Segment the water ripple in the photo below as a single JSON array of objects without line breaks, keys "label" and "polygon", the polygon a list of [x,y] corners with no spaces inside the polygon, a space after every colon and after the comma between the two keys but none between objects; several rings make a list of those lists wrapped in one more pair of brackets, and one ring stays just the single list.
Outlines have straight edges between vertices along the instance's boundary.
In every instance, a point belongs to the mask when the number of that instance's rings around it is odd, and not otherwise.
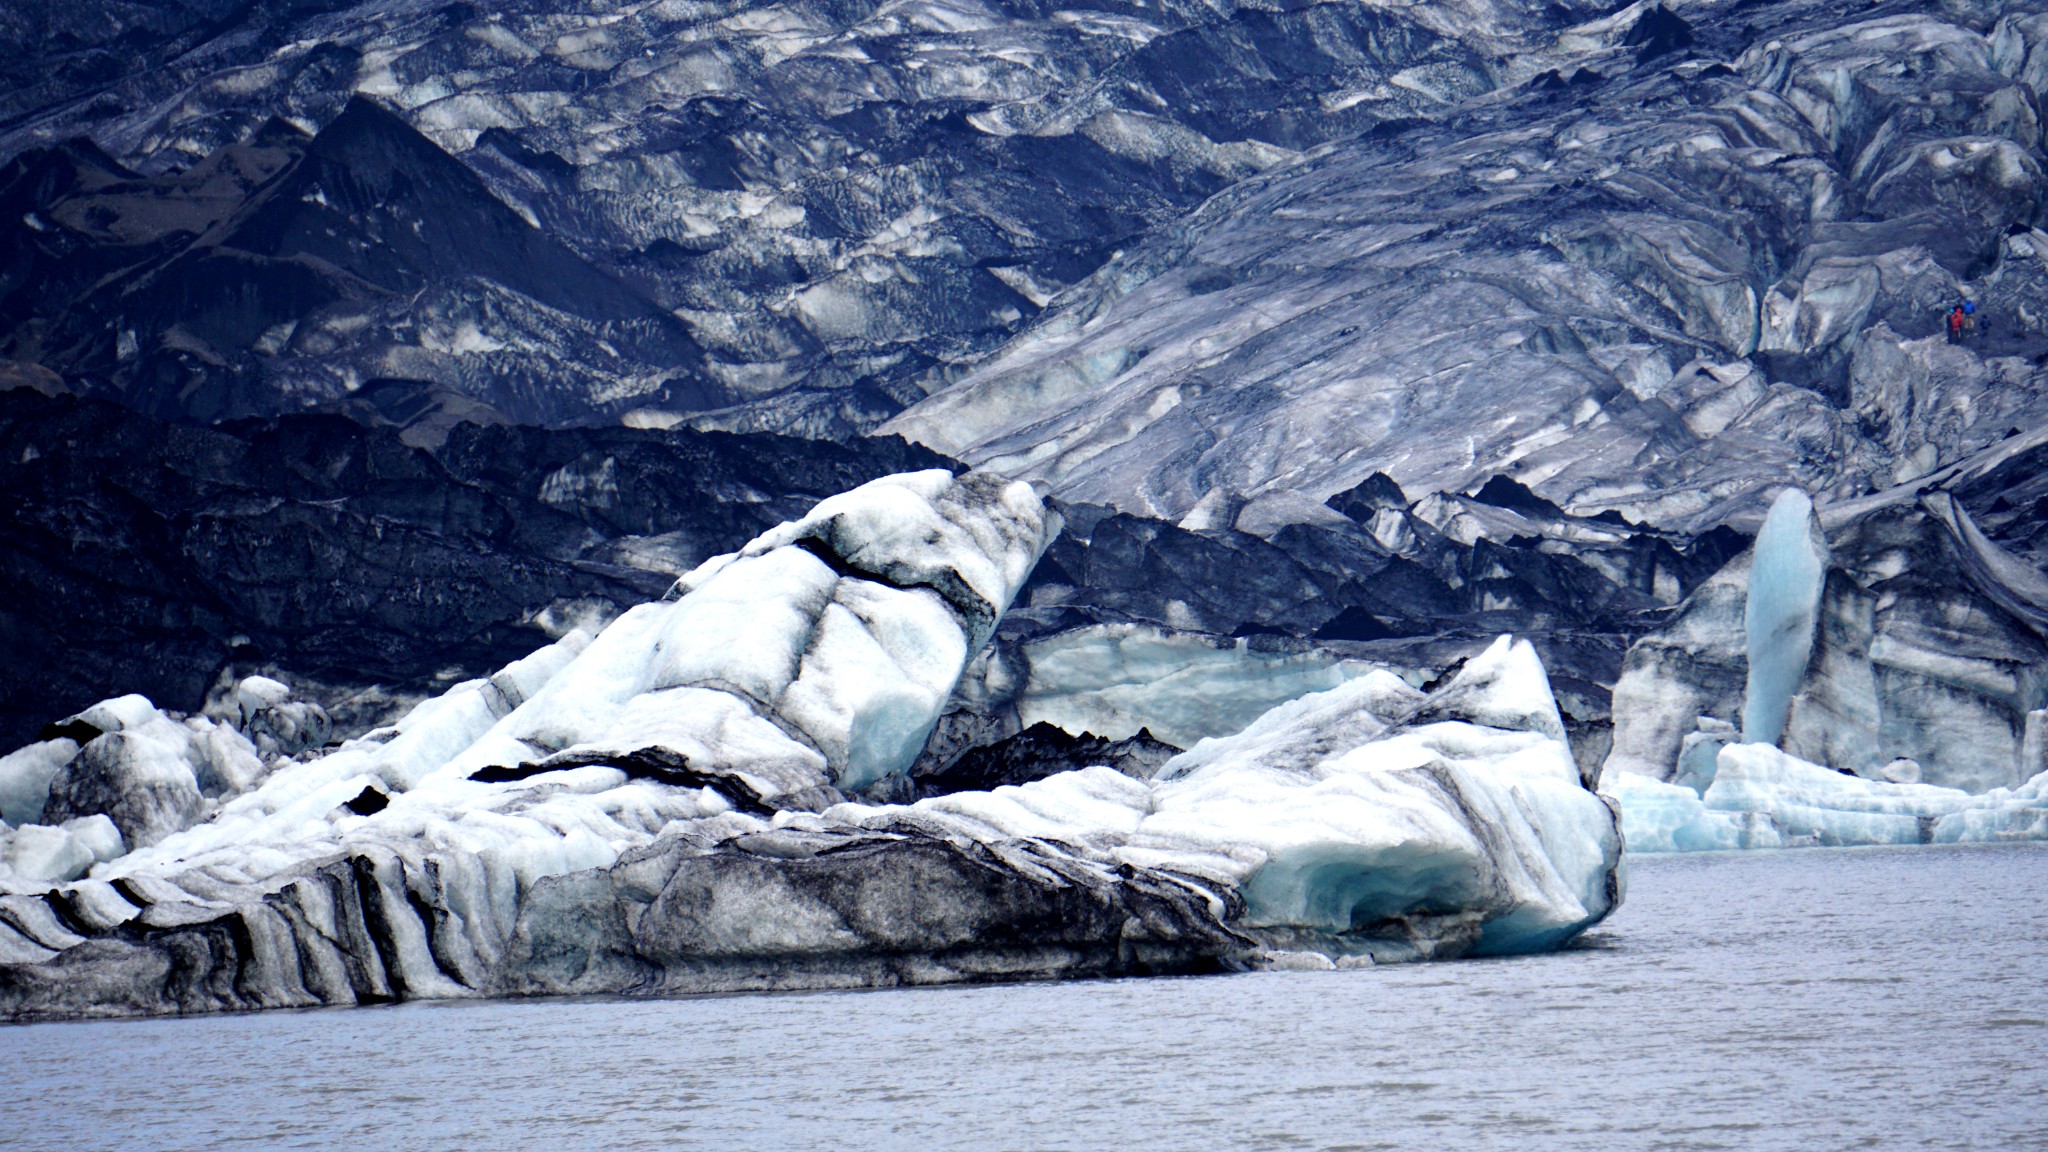
[{"label": "water ripple", "polygon": [[2048,931],[2037,898],[2048,886],[2048,846],[1710,855],[1634,862],[1628,906],[1582,946],[1553,956],[1357,971],[672,1000],[456,1004],[0,1029],[0,1147],[51,1148],[759,1149],[810,1146],[892,1149],[1500,1149],[2011,1148],[2048,1146]]}]

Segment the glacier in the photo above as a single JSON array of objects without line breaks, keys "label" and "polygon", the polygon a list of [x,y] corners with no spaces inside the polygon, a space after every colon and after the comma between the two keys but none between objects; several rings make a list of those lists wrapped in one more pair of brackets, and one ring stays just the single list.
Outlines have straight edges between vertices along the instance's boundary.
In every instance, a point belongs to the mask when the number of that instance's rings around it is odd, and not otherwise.
[{"label": "glacier", "polygon": [[[587,9],[548,3],[463,9],[428,0],[359,0],[301,8],[94,10],[83,20],[53,0],[22,0],[0,22],[0,199],[0,239],[44,287],[0,304],[11,374],[45,384],[56,378],[207,420],[324,405],[435,437],[465,420],[698,426],[852,437],[941,385],[1118,250],[1230,185],[1337,137],[1494,87],[1499,62],[1542,41],[1547,22],[1504,2],[1453,13],[1380,4],[1244,10],[1178,0],[1073,11],[1013,3],[853,5],[787,0],[745,6],[646,4]],[[74,282],[65,258],[83,251],[122,274]]]},{"label": "glacier", "polygon": [[[1415,493],[1464,491],[1506,473],[1562,507],[1694,531],[1756,513],[1784,486],[1846,498],[1949,465],[2042,418],[2036,222],[2043,157],[2038,109],[2041,16],[2020,6],[1888,4],[1868,10],[1780,3],[1682,7],[1697,44],[1689,52],[1639,59],[1616,40],[1646,4],[1558,30],[1551,60],[1501,88],[1436,112],[1406,130],[1365,133],[1238,184],[1069,291],[994,355],[882,426],[962,459],[1044,482],[1054,494],[1193,525],[1228,521],[1263,533],[1377,471]],[[1938,333],[1939,311],[1966,297],[1998,312],[1995,338],[1950,345]]]},{"label": "glacier", "polygon": [[315,709],[269,678],[246,678],[215,716],[176,717],[136,695],[109,701],[55,726],[63,732],[0,761],[10,798],[46,789],[44,809],[10,808],[24,823],[0,835],[0,1012],[15,1019],[184,1012],[489,995],[686,992],[1357,964],[1557,948],[1611,912],[1623,896],[1620,814],[1584,783],[1536,648],[1504,635],[1427,691],[1380,667],[1270,708],[1244,728],[1126,773],[1096,764],[1013,785],[890,802],[947,702],[1061,525],[1026,484],[937,470],[888,476],[847,491],[682,576],[668,597],[633,608],[596,632],[582,627],[485,678],[458,684],[389,725],[328,748],[284,748],[279,733],[318,726]]}]

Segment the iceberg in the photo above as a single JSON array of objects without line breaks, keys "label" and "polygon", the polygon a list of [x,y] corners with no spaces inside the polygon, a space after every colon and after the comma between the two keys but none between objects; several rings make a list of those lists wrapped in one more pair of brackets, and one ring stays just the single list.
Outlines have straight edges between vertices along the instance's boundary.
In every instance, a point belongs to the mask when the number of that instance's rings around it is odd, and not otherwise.
[{"label": "iceberg", "polygon": [[[1614,806],[1582,785],[1542,665],[1531,645],[1504,637],[1428,694],[1379,669],[1269,710],[1236,735],[1205,739],[1169,761],[1127,760],[1137,776],[1094,765],[1027,783],[888,804],[970,659],[984,644],[1060,524],[1028,486],[984,474],[892,475],[842,494],[683,576],[670,598],[633,608],[596,634],[577,630],[489,677],[455,686],[388,727],[295,761],[277,751],[307,729],[264,683],[236,695],[238,714],[271,742],[257,775],[215,770],[202,787],[191,740],[148,763],[199,797],[197,822],[122,843],[109,813],[14,838],[12,875],[0,877],[0,1016],[25,1019],[365,1003],[397,999],[573,993],[648,994],[1371,963],[1556,948],[1612,911],[1621,897],[1621,832]],[[136,700],[56,770],[61,778],[115,736],[197,731]]]},{"label": "iceberg", "polygon": [[[1984,842],[2048,838],[2042,685],[2035,668],[2044,649],[2038,609],[2048,598],[2040,572],[1989,539],[1949,492],[1904,492],[1840,512],[1832,549],[1823,541],[1804,495],[1788,491],[1773,507],[1753,551],[1700,589],[1668,627],[1632,648],[1617,691],[1615,751],[1604,768],[1602,789],[1622,806],[1625,839],[1631,853],[1782,847]],[[1748,666],[1741,729],[1701,709],[1727,710],[1733,612],[1730,574],[1748,568],[1743,616]]]},{"label": "iceberg", "polygon": [[1202,740],[1141,785],[1095,767],[1014,788],[928,799],[906,807],[839,806],[823,815],[878,830],[909,827],[992,844],[1052,838],[1091,851],[1102,864],[1200,877],[1226,887],[1244,907],[1228,926],[1272,950],[1385,960],[1538,950],[1560,945],[1611,911],[1619,899],[1617,817],[1609,805],[1583,787],[1534,647],[1502,637],[1436,693],[1424,694],[1383,670],[1273,708],[1239,734]]}]

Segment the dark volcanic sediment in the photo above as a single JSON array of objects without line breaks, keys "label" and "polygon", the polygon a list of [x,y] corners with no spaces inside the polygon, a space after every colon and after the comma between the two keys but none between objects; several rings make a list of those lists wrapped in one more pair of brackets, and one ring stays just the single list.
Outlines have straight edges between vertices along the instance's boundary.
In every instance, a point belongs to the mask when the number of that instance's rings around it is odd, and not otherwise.
[{"label": "dark volcanic sediment", "polygon": [[684,569],[737,545],[830,494],[882,475],[942,463],[934,454],[887,439],[845,445],[765,436],[610,429],[556,431],[463,425],[435,451],[406,446],[396,432],[332,416],[294,417],[207,429],[163,422],[104,402],[47,397],[19,388],[0,396],[0,631],[12,654],[0,671],[0,744],[19,745],[45,724],[105,697],[139,691],[164,707],[196,711],[224,669],[271,669],[333,688],[330,706],[354,689],[380,685],[401,696],[490,671],[588,614],[601,618],[661,594]]}]

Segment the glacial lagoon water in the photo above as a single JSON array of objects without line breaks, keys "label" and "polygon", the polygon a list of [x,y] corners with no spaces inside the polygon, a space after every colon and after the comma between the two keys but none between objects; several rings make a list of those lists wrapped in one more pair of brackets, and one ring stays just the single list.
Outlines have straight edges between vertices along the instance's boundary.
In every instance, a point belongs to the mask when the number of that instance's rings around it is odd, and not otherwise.
[{"label": "glacial lagoon water", "polygon": [[643,1001],[465,1003],[0,1029],[1,1149],[1413,1149],[2048,1149],[2048,845],[1719,854],[1633,860],[1628,904],[1580,947],[1558,955],[1341,972]]}]

